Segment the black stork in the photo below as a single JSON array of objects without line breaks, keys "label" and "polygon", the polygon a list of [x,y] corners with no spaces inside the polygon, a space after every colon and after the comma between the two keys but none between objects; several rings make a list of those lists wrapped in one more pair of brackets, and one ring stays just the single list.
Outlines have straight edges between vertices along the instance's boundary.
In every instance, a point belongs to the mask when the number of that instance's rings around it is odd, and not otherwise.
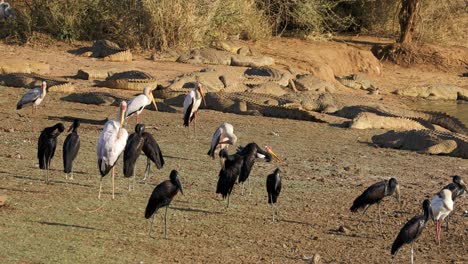
[{"label": "black stork", "polygon": [[69,179],[73,179],[73,163],[79,151],[80,147],[80,137],[77,130],[80,125],[79,119],[74,119],[73,123],[69,130],[70,134],[68,134],[64,142],[63,147],[63,158],[64,172],[67,180],[68,178],[68,174],[71,174]]},{"label": "black stork", "polygon": [[281,159],[267,146],[263,149],[259,147],[256,143],[248,143],[245,147],[239,146],[236,153],[244,157],[243,162],[241,170],[239,177],[239,183],[242,183],[242,195],[244,192],[244,183],[247,179],[249,183],[250,194],[251,194],[250,179],[249,177],[252,169],[255,162],[256,158],[263,159],[268,162],[271,162],[272,157],[281,162]]},{"label": "black stork", "polygon": [[[144,179],[146,181],[149,174],[150,174],[151,160],[159,170],[164,166],[164,159],[161,151],[159,146],[156,141],[152,135],[144,131],[145,127],[144,124],[137,124],[135,127],[135,133],[131,134],[128,139],[125,147],[124,154],[124,177],[131,177],[135,180],[134,174],[135,166],[137,160],[143,150],[147,158],[147,162]],[[130,180],[129,183],[129,190],[131,190],[130,185]]]},{"label": "black stork", "polygon": [[268,195],[268,202],[271,206],[273,211],[273,223],[275,220],[275,214],[277,214],[277,212],[275,212],[275,205],[281,191],[282,186],[280,174],[280,169],[278,168],[277,167],[273,173],[268,175],[266,181],[266,187]]},{"label": "black stork", "polygon": [[[396,199],[400,202],[400,190],[398,182],[394,177],[389,180],[385,180],[374,184],[369,187],[359,196],[355,199],[351,208],[350,209],[353,213],[358,211],[359,209],[364,208],[362,215],[364,215],[369,207],[374,204],[377,204],[378,208],[379,217],[380,231],[382,231],[382,225],[380,209],[380,204],[384,197],[395,195]],[[359,226],[361,222],[357,225]]]},{"label": "black stork", "polygon": [[[455,201],[458,197],[462,196],[465,192],[468,192],[468,190],[467,186],[460,176],[456,175],[452,177],[452,183],[451,183],[447,185],[442,189],[447,189],[451,191],[452,193],[452,200]],[[446,219],[446,228],[448,231],[449,227],[449,224],[450,214]]]},{"label": "black stork", "polygon": [[430,202],[427,198],[422,205],[424,211],[423,215],[419,215],[412,218],[402,227],[398,235],[392,245],[391,252],[393,259],[401,247],[405,244],[411,243],[411,263],[414,264],[414,255],[413,244],[421,234],[429,220],[431,208]]},{"label": "black stork", "polygon": [[229,155],[227,149],[223,149],[219,152],[220,160],[221,158],[222,167],[219,173],[219,177],[217,185],[216,193],[222,194],[223,199],[227,197],[227,208],[229,208],[230,202],[230,195],[237,180],[239,176],[243,162],[243,157],[237,154]]},{"label": "black stork", "polygon": [[57,143],[57,138],[65,129],[63,123],[58,123],[51,127],[47,127],[43,129],[39,137],[38,142],[38,148],[37,157],[39,161],[39,166],[41,170],[46,170],[46,179],[45,181],[48,185],[49,181],[49,173],[50,165],[51,161],[54,156]]},{"label": "black stork", "polygon": [[179,190],[183,195],[183,190],[179,175],[176,170],[172,170],[170,174],[170,179],[163,182],[156,186],[151,195],[148,202],[145,212],[145,218],[148,219],[153,215],[149,232],[149,236],[151,236],[151,232],[157,210],[163,207],[166,207],[165,212],[165,224],[164,235],[167,240],[167,215],[168,207],[172,200]]}]

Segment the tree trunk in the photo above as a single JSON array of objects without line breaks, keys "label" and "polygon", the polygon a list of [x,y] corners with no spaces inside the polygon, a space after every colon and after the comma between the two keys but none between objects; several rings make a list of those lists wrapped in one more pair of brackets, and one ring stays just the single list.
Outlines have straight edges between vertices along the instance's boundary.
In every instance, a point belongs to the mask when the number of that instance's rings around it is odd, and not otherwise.
[{"label": "tree trunk", "polygon": [[417,24],[417,18],[420,8],[420,0],[402,0],[402,6],[399,15],[400,32],[400,36],[398,42],[401,43],[408,43],[412,42],[413,34]]}]

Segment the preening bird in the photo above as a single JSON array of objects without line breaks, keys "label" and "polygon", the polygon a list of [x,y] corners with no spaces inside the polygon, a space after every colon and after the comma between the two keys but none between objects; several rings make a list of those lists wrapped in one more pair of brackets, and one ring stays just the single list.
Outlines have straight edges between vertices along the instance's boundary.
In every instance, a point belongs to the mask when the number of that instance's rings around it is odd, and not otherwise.
[{"label": "preening bird", "polygon": [[79,151],[80,147],[80,137],[78,134],[78,128],[80,125],[80,121],[76,118],[69,130],[69,132],[72,131],[66,138],[63,145],[63,158],[64,172],[67,180],[68,178],[68,174],[71,174],[69,179],[73,179],[73,163]]},{"label": "preening bird", "polygon": [[0,19],[5,19],[5,20],[12,16],[14,16],[14,11],[11,7],[9,3],[5,2],[2,0],[0,3]]},{"label": "preening bird", "polygon": [[432,220],[436,222],[436,238],[440,246],[441,225],[445,218],[451,213],[453,209],[454,203],[452,199],[452,192],[448,189],[443,189],[436,195],[432,198],[431,203],[431,210]]},{"label": "preening bird", "polygon": [[46,179],[45,181],[48,185],[49,181],[49,172],[51,161],[54,156],[57,144],[57,138],[64,130],[64,126],[62,123],[58,123],[51,127],[46,127],[41,133],[38,140],[38,148],[37,157],[39,161],[39,166],[41,170],[46,170]]},{"label": "preening bird", "polygon": [[43,100],[46,95],[47,91],[47,83],[43,80],[41,87],[36,87],[30,90],[25,94],[23,96],[18,102],[17,105],[17,110],[21,109],[27,106],[32,105],[32,113],[34,114],[37,107]]},{"label": "preening bird", "polygon": [[153,216],[151,223],[149,232],[149,236],[151,236],[152,228],[157,210],[163,207],[166,207],[165,214],[165,226],[164,233],[167,240],[167,215],[168,207],[176,194],[180,191],[183,195],[183,190],[179,175],[176,170],[172,170],[170,174],[170,179],[163,182],[156,186],[151,195],[148,202],[145,212],[145,218],[148,219]]},{"label": "preening bird", "polygon": [[380,209],[380,204],[384,197],[395,195],[396,200],[400,201],[400,190],[398,182],[394,177],[389,180],[385,180],[374,184],[369,187],[359,196],[355,199],[351,208],[350,209],[353,213],[358,211],[358,210],[364,208],[363,214],[362,212],[363,217],[369,207],[374,204],[377,204],[378,207],[379,217],[380,230],[382,230],[382,225]]},{"label": "preening bird", "polygon": [[424,213],[421,215],[416,216],[410,219],[401,229],[398,235],[392,245],[391,252],[393,259],[401,247],[405,244],[411,243],[411,263],[414,264],[414,255],[413,244],[421,234],[425,227],[429,219],[431,207],[429,200],[425,199],[422,205]]},{"label": "preening bird", "polygon": [[189,127],[189,125],[193,120],[194,126],[194,134],[196,130],[196,116],[198,112],[198,109],[201,104],[202,100],[204,104],[206,107],[205,97],[204,99],[204,94],[201,83],[197,82],[195,88],[188,93],[185,97],[183,105],[184,107],[184,127]]},{"label": "preening bird", "polygon": [[281,161],[281,159],[267,146],[263,149],[259,147],[256,143],[250,143],[244,147],[239,146],[237,150],[237,154],[243,156],[243,163],[239,177],[239,183],[242,183],[242,195],[244,191],[244,182],[249,179],[249,185],[250,193],[251,195],[250,180],[249,176],[257,158],[262,159],[270,163],[273,157],[274,158],[279,161]]},{"label": "preening bird", "polygon": [[221,160],[222,167],[219,173],[219,175],[216,192],[222,195],[223,199],[227,197],[227,208],[230,204],[230,195],[239,176],[242,167],[243,161],[243,157],[238,154],[229,155],[227,149],[220,149],[219,156]]},{"label": "preening bird", "polygon": [[[164,159],[161,151],[159,146],[156,141],[152,135],[144,131],[145,127],[143,124],[137,124],[135,128],[135,133],[131,134],[128,139],[124,152],[124,177],[134,177],[135,164],[142,151],[142,149],[147,158],[147,163],[145,171],[145,175],[143,180],[147,181],[146,180],[150,172],[151,160],[159,170],[164,166]],[[129,191],[130,189],[130,182],[129,184]]]},{"label": "preening bird", "polygon": [[[447,189],[451,191],[452,193],[452,200],[455,201],[458,197],[462,196],[465,192],[468,192],[467,186],[460,176],[456,175],[452,177],[452,183],[451,183],[447,185],[442,189]],[[447,230],[449,229],[449,225],[450,215],[448,215],[445,221]]]},{"label": "preening bird", "polygon": [[214,159],[215,157],[215,151],[219,149],[221,150],[222,149],[226,148],[230,145],[234,145],[237,141],[237,137],[234,133],[234,129],[232,125],[228,123],[223,123],[218,127],[213,135],[210,149],[207,154]]},{"label": "preening bird", "polygon": [[271,205],[273,213],[273,223],[275,220],[275,214],[277,214],[277,210],[275,213],[275,205],[281,191],[282,186],[280,174],[280,169],[278,168],[277,167],[273,173],[268,175],[266,181],[266,187],[268,195],[268,203]]},{"label": "preening bird", "polygon": [[131,116],[136,115],[136,122],[139,123],[139,116],[146,106],[150,105],[152,102],[157,112],[158,110],[157,105],[156,105],[152,90],[150,87],[145,87],[143,93],[137,96],[128,102],[128,104],[127,109],[125,114],[125,118],[127,118]]},{"label": "preening bird", "polygon": [[125,113],[127,106],[126,102],[122,101],[120,104],[118,114],[116,119],[107,121],[104,126],[104,128],[99,138],[97,148],[98,166],[101,174],[99,192],[98,198],[100,199],[102,188],[102,179],[112,168],[112,199],[114,199],[115,186],[114,184],[115,172],[114,167],[120,155],[124,150],[127,142],[128,134],[124,127],[123,129]]}]

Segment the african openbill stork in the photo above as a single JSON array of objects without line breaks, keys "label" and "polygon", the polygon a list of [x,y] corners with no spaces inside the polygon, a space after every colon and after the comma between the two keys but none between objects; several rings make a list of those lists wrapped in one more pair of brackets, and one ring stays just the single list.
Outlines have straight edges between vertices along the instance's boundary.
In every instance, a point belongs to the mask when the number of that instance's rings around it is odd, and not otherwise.
[{"label": "african openbill stork", "polygon": [[148,202],[145,212],[145,218],[148,219],[153,215],[149,232],[149,236],[151,236],[152,227],[153,225],[156,213],[160,208],[165,207],[165,226],[164,233],[167,240],[167,214],[168,208],[175,195],[180,191],[183,195],[183,189],[180,180],[179,174],[176,170],[172,170],[170,174],[170,179],[163,182],[156,186],[151,195]]},{"label": "african openbill stork", "polygon": [[275,214],[277,214],[277,210],[275,210],[275,208],[277,209],[275,205],[281,191],[282,186],[280,174],[280,169],[278,168],[277,167],[273,173],[268,175],[266,181],[266,187],[268,195],[268,203],[271,205],[273,213],[273,223],[275,220]]},{"label": "african openbill stork", "polygon": [[237,180],[239,176],[242,167],[243,161],[243,157],[236,153],[232,155],[229,155],[227,149],[220,149],[219,156],[221,160],[222,167],[220,171],[217,185],[216,192],[222,195],[223,199],[227,197],[227,208],[229,208],[230,202],[230,195]]},{"label": "african openbill stork", "polygon": [[[147,177],[150,172],[151,161],[153,161],[158,169],[161,169],[164,165],[164,159],[159,146],[155,140],[152,135],[144,131],[145,127],[144,124],[137,124],[135,127],[135,133],[131,134],[128,139],[125,147],[124,154],[124,177],[132,177],[135,181],[134,169],[135,171],[135,165],[138,158],[141,155],[142,149],[145,154],[147,158],[147,163],[146,167],[144,180],[146,181]],[[130,181],[129,184],[129,191],[130,189]]]},{"label": "african openbill stork", "polygon": [[100,199],[102,188],[102,178],[112,170],[112,199],[114,199],[115,186],[114,184],[115,172],[114,167],[119,157],[124,150],[128,137],[128,133],[124,127],[123,129],[125,113],[127,106],[126,102],[122,101],[120,104],[118,114],[116,119],[107,121],[105,124],[98,141],[97,152],[98,162],[98,166],[101,174],[99,192],[98,198]]},{"label": "african openbill stork", "polygon": [[[442,189],[449,189],[452,193],[452,200],[455,201],[458,197],[462,196],[465,192],[468,192],[468,190],[467,186],[460,176],[456,175],[452,177],[452,183],[451,183],[447,185]],[[445,221],[447,231],[449,228],[449,221],[451,217],[452,216],[448,215]]]},{"label": "african openbill stork", "polygon": [[196,87],[192,90],[186,95],[183,103],[184,111],[184,124],[183,122],[184,127],[189,127],[189,125],[193,120],[194,124],[194,133],[196,133],[196,116],[198,112],[198,109],[201,104],[202,100],[205,106],[206,106],[203,89],[201,83],[197,82]]},{"label": "african openbill stork", "polygon": [[210,149],[207,154],[214,159],[215,157],[215,151],[219,149],[221,150],[222,149],[226,148],[230,145],[234,145],[237,141],[237,137],[234,133],[234,129],[232,124],[227,123],[222,123],[216,130],[212,137],[212,139]]},{"label": "african openbill stork", "polygon": [[80,137],[78,133],[78,128],[80,125],[79,119],[74,119],[73,123],[69,130],[70,134],[68,134],[64,142],[63,147],[63,158],[64,172],[67,180],[68,178],[68,174],[71,174],[69,179],[73,179],[73,163],[79,151],[80,147]]},{"label": "african openbill stork", "polygon": [[256,159],[263,159],[268,162],[271,162],[272,158],[274,158],[279,161],[281,161],[281,159],[267,146],[263,149],[259,147],[256,143],[248,143],[245,147],[239,146],[237,150],[237,154],[243,156],[243,162],[241,170],[239,177],[239,183],[242,183],[242,195],[244,191],[244,183],[247,179],[249,183],[250,194],[251,194],[250,179],[249,177],[254,164]]},{"label": "african openbill stork", "polygon": [[51,161],[54,156],[57,144],[57,138],[65,129],[63,123],[58,123],[51,127],[47,127],[43,129],[39,137],[38,142],[38,148],[37,157],[39,161],[39,166],[41,170],[46,170],[46,179],[45,181],[48,185],[49,181],[49,172]]},{"label": "african openbill stork", "polygon": [[[353,204],[350,209],[353,213],[358,211],[360,209],[364,208],[362,215],[364,215],[369,207],[374,204],[377,204],[379,217],[380,230],[382,233],[382,225],[380,207],[380,203],[385,197],[395,195],[396,200],[400,201],[400,188],[398,183],[395,178],[391,178],[390,180],[386,180],[378,182],[374,184],[369,187],[359,196],[354,200]],[[361,224],[362,218],[358,226]]]},{"label": "african openbill stork", "polygon": [[431,206],[430,201],[426,199],[422,205],[424,211],[423,215],[418,215],[410,219],[401,229],[394,242],[393,242],[391,250],[392,258],[394,258],[401,247],[405,244],[411,243],[411,263],[414,264],[414,255],[413,244],[421,234],[425,227],[428,221],[430,216]]},{"label": "african openbill stork", "polygon": [[436,222],[436,238],[440,246],[441,224],[444,220],[453,210],[454,203],[452,199],[452,192],[448,189],[443,189],[431,199],[431,212],[432,220]]},{"label": "african openbill stork", "polygon": [[41,87],[36,87],[30,90],[23,95],[21,99],[17,102],[17,106],[16,109],[18,110],[30,105],[32,105],[32,113],[34,114],[37,107],[43,100],[45,97],[47,93],[47,83],[43,80]]},{"label": "african openbill stork", "polygon": [[128,102],[127,109],[125,114],[125,118],[132,117],[130,116],[136,115],[136,123],[139,123],[139,116],[146,106],[150,105],[152,102],[157,112],[158,110],[152,91],[153,90],[149,87],[145,87],[143,93],[138,95],[134,98]]}]

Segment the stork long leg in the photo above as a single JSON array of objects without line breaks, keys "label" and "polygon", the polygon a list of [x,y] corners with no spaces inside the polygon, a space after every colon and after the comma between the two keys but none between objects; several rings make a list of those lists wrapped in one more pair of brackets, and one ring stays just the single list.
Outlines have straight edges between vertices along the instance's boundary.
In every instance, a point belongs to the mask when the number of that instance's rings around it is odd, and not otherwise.
[{"label": "stork long leg", "polygon": [[370,206],[366,206],[366,207],[363,212],[361,216],[360,222],[359,223],[357,227],[358,229],[359,227],[362,223],[362,221],[364,217],[367,210]]},{"label": "stork long leg", "polygon": [[194,123],[194,136],[196,139],[196,117],[197,111],[193,113],[194,117],[193,121]]},{"label": "stork long leg", "polygon": [[411,264],[414,264],[414,246],[413,248],[414,242],[412,242],[411,245]]},{"label": "stork long leg", "polygon": [[72,180],[73,180],[73,168],[70,173],[70,175],[69,179]]},{"label": "stork long leg", "polygon": [[252,177],[248,177],[249,192],[249,195],[252,195],[252,192],[250,178]]},{"label": "stork long leg", "polygon": [[448,233],[449,230],[449,221],[451,216],[449,215],[448,215],[445,220],[446,225],[445,226]]},{"label": "stork long leg", "polygon": [[242,182],[242,189],[241,194],[243,197],[244,193],[244,182]]},{"label": "stork long leg", "polygon": [[149,178],[151,163],[150,159],[148,158],[147,157],[147,162],[145,172],[143,181],[144,179],[146,185],[147,182],[148,177]]},{"label": "stork long leg", "polygon": [[102,181],[103,177],[100,177],[100,181],[99,192],[98,199],[102,198],[101,197],[102,185]]},{"label": "stork long leg", "polygon": [[381,214],[380,203],[377,204],[378,208],[379,220],[380,232],[382,236],[382,227]]},{"label": "stork long leg", "polygon": [[165,239],[167,239],[167,216],[168,206],[167,204],[165,211],[165,229],[164,231]]},{"label": "stork long leg", "polygon": [[149,237],[151,237],[152,227],[154,223],[156,213],[154,213],[152,219],[152,221],[150,223],[149,233]]},{"label": "stork long leg", "polygon": [[112,199],[116,198],[115,197],[115,188],[114,179],[115,175],[114,166],[112,169]]},{"label": "stork long leg", "polygon": [[272,203],[270,203],[272,210],[272,220],[274,223],[275,219],[275,211],[274,209],[273,198],[271,194],[269,195],[270,201]]},{"label": "stork long leg", "polygon": [[227,197],[227,208],[229,208],[230,202],[230,194],[228,194]]}]

